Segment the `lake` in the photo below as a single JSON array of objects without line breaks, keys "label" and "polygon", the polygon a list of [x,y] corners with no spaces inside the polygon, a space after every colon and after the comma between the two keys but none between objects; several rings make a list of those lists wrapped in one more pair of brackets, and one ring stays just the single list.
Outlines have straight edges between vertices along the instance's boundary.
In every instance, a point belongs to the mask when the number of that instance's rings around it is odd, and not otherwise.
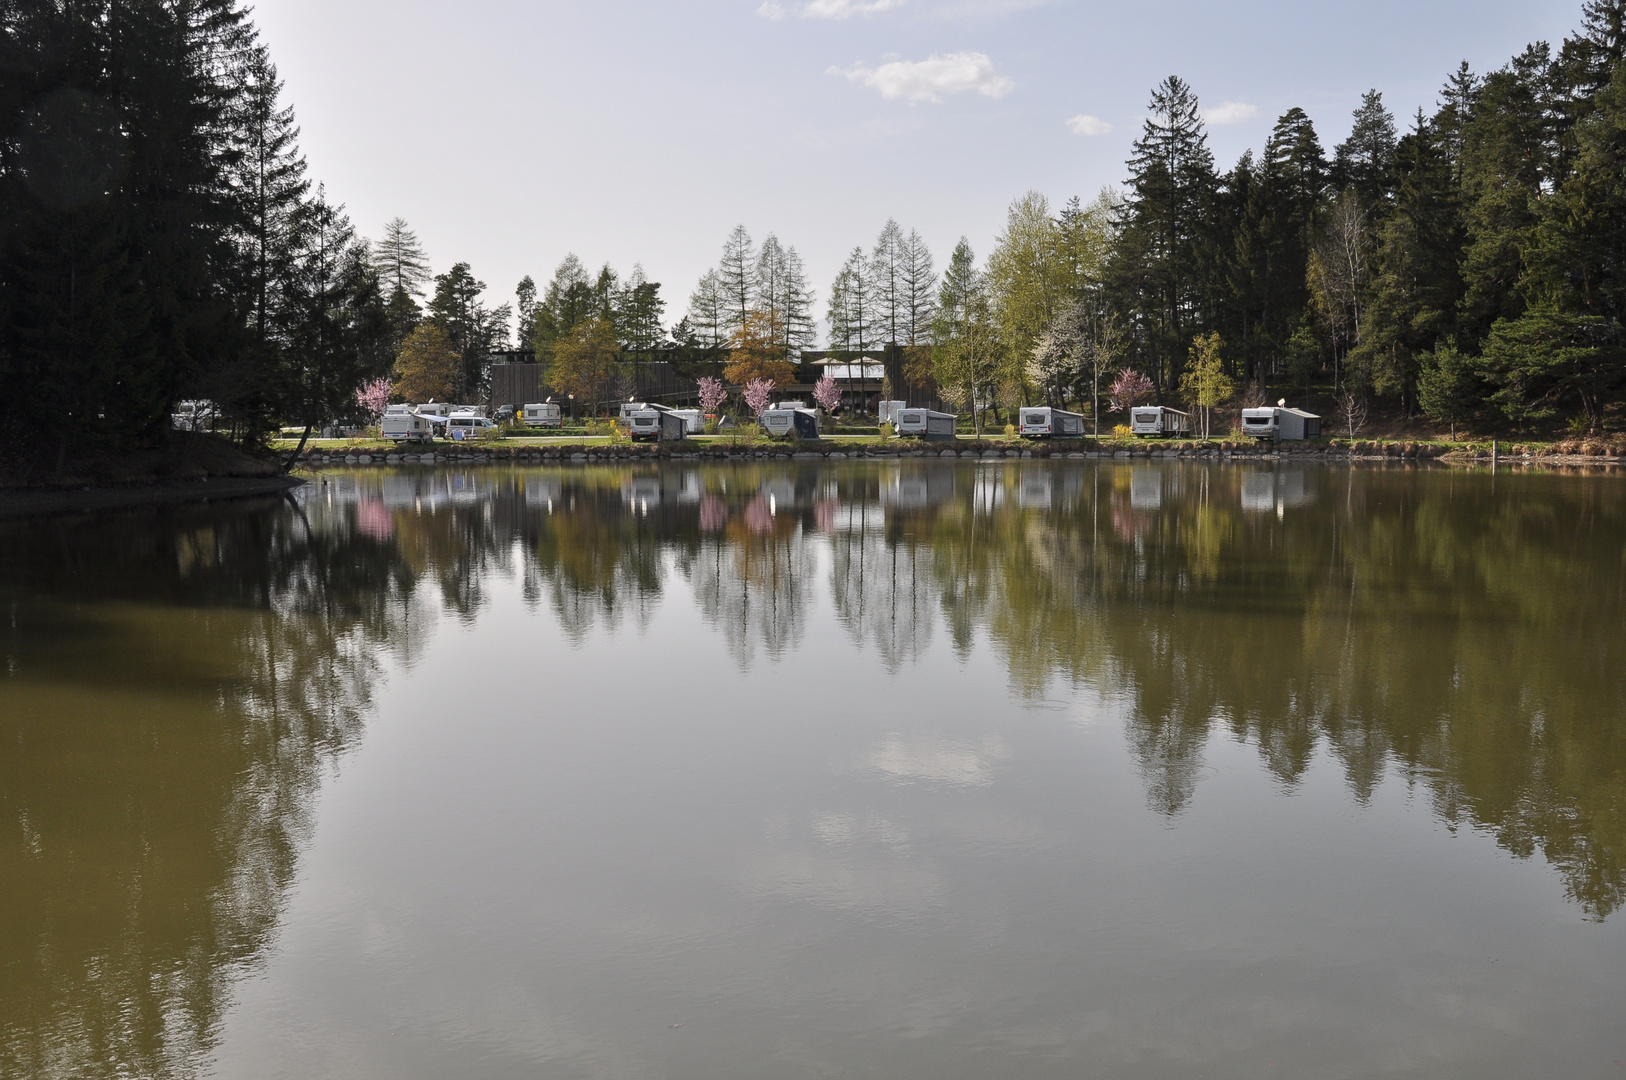
[{"label": "lake", "polygon": [[1626,477],[1409,468],[927,460],[879,463],[331,471],[287,498],[0,525],[0,1077],[499,1078],[1626,1077]]}]

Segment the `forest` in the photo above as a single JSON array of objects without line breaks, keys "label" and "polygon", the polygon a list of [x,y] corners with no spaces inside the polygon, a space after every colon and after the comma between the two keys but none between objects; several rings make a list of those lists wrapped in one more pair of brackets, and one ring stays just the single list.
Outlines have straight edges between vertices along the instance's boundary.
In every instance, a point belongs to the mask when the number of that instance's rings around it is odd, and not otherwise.
[{"label": "forest", "polygon": [[163,438],[177,399],[209,398],[244,444],[366,414],[380,398],[480,400],[494,351],[533,350],[555,388],[609,385],[627,364],[662,358],[689,372],[787,380],[791,362],[824,339],[835,353],[903,346],[908,389],[969,408],[1043,401],[1096,412],[1138,398],[1208,410],[1281,398],[1332,405],[1351,424],[1369,409],[1434,429],[1585,434],[1617,427],[1626,384],[1621,267],[1626,230],[1626,0],[1585,0],[1577,31],[1555,47],[1537,42],[1489,74],[1462,66],[1445,79],[1435,109],[1398,122],[1375,89],[1362,98],[1348,138],[1327,151],[1303,109],[1283,113],[1262,148],[1222,172],[1209,148],[1195,90],[1173,75],[1156,86],[1120,186],[1057,206],[1036,191],[1015,199],[985,260],[962,237],[939,273],[926,240],[888,220],[872,248],[855,246],[820,304],[796,250],[770,233],[758,245],[740,225],[670,326],[660,283],[567,257],[542,288],[526,276],[509,302],[494,304],[466,261],[436,275],[409,225],[398,218],[368,241],[307,169],[274,63],[237,0],[58,3],[0,0],[0,380],[50,431],[5,434],[59,460],[69,446],[146,444]]}]

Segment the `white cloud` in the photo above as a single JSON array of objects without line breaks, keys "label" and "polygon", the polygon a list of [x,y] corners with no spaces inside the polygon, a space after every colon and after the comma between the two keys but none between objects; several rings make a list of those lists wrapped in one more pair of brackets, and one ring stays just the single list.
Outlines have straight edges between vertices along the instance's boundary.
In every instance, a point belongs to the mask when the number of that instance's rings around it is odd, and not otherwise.
[{"label": "white cloud", "polygon": [[757,10],[758,15],[777,21],[793,15],[805,18],[816,18],[842,20],[855,16],[869,16],[904,6],[907,0],[810,0],[799,6],[788,7],[777,0],[766,0]]},{"label": "white cloud", "polygon": [[1069,118],[1066,122],[1067,127],[1077,136],[1096,136],[1108,134],[1114,129],[1112,125],[1094,116],[1086,114],[1080,114]]},{"label": "white cloud", "polygon": [[1254,105],[1236,102],[1225,102],[1218,106],[1202,111],[1202,116],[1207,123],[1215,125],[1225,125],[1239,123],[1254,118],[1258,113],[1258,108]]},{"label": "white cloud", "polygon": [[876,90],[885,98],[904,98],[910,101],[940,102],[944,95],[972,91],[997,99],[1012,91],[1016,85],[1012,79],[997,72],[990,58],[984,53],[967,51],[940,55],[934,54],[922,61],[895,60],[873,68],[859,64],[847,69],[832,67],[826,73],[838,75]]}]

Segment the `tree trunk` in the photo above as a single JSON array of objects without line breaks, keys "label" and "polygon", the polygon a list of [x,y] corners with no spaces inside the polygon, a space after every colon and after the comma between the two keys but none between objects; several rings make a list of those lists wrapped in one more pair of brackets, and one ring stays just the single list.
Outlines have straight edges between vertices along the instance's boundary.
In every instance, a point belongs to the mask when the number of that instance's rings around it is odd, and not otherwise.
[{"label": "tree trunk", "polygon": [[298,444],[289,457],[283,464],[282,469],[284,473],[288,472],[298,460],[306,444],[313,427],[311,423],[307,422]]}]

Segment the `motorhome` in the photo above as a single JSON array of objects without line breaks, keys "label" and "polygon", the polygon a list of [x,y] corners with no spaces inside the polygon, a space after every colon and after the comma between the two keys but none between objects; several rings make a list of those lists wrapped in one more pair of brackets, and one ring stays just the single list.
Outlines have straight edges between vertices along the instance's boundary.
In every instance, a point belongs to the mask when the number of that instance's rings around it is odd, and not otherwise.
[{"label": "motorhome", "polygon": [[1143,406],[1130,409],[1132,433],[1137,436],[1160,436],[1165,437],[1190,436],[1192,428],[1189,414],[1175,409],[1158,406]]},{"label": "motorhome", "polygon": [[903,408],[893,411],[895,433],[900,437],[919,437],[931,440],[955,440],[956,418],[953,414],[921,408]]},{"label": "motorhome", "polygon": [[1039,406],[1035,407],[1025,407],[1020,410],[1020,425],[1019,432],[1022,436],[1035,437],[1081,437],[1085,434],[1084,426],[1085,416],[1052,407]]},{"label": "motorhome", "polygon": [[1320,436],[1322,428],[1322,417],[1299,409],[1277,406],[1271,407],[1245,408],[1242,412],[1242,431],[1244,435],[1259,439],[1270,439],[1278,441],[1298,441]]},{"label": "motorhome", "polygon": [[765,432],[776,437],[794,436],[803,439],[816,439],[820,437],[817,413],[805,407],[802,402],[793,400],[776,403],[761,414],[760,421]]},{"label": "motorhome", "polygon": [[558,428],[562,426],[562,416],[561,407],[554,402],[525,404],[521,410],[521,419],[525,426],[535,428]]},{"label": "motorhome", "polygon": [[381,434],[384,439],[397,442],[430,442],[435,436],[435,425],[425,416],[419,414],[414,406],[407,404],[395,404],[387,407],[381,421]]}]

